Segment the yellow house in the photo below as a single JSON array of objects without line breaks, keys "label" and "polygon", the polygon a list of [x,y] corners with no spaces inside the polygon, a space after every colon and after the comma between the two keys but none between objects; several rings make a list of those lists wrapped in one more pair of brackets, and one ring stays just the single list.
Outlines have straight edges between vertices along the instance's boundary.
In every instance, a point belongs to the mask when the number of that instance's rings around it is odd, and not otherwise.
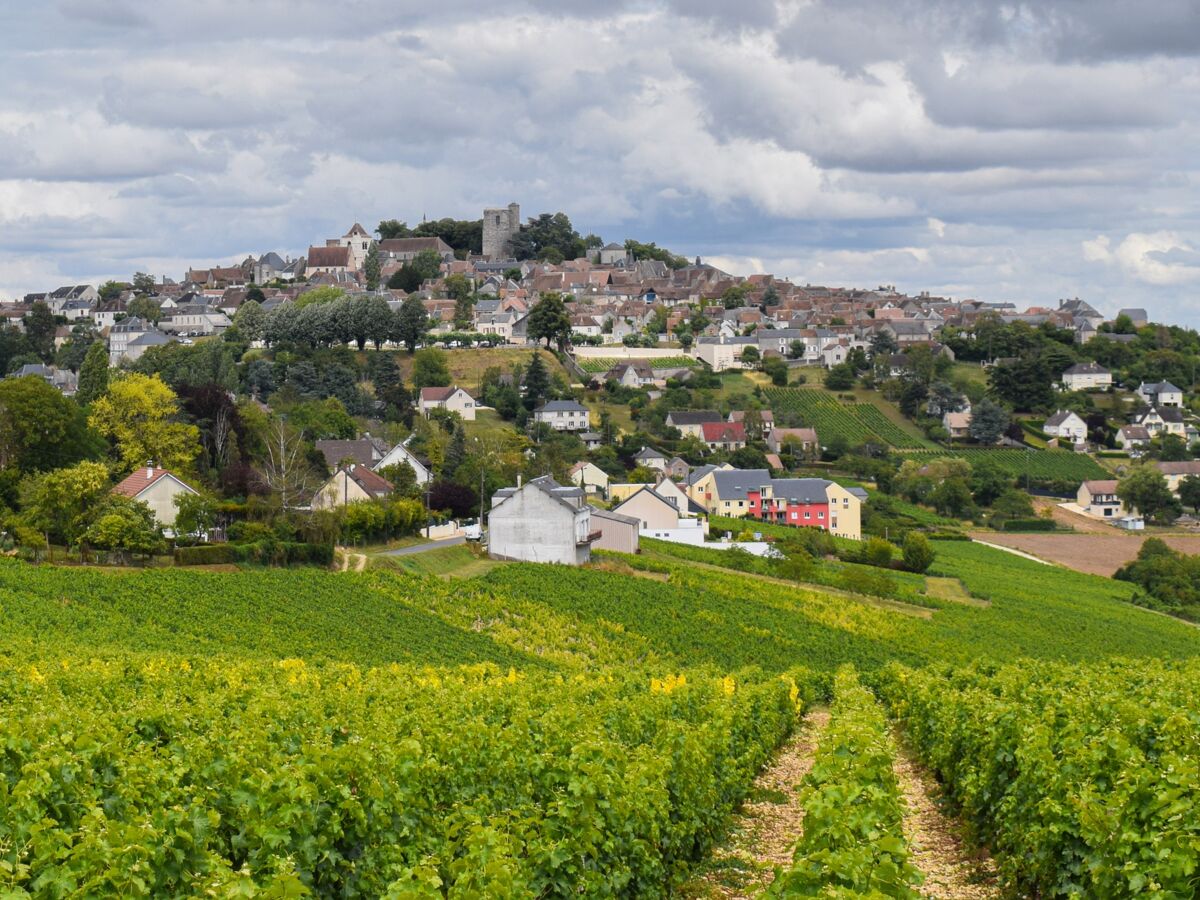
[{"label": "yellow house", "polygon": [[861,507],[864,491],[857,488],[848,489],[832,481],[827,484],[826,493],[829,504],[829,520],[828,530],[836,536],[857,540],[861,540]]}]

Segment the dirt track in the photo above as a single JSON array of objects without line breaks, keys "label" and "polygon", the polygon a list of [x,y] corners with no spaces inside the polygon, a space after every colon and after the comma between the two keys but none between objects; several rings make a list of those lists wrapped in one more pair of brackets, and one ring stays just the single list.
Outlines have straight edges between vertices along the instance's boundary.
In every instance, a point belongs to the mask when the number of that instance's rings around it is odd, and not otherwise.
[{"label": "dirt track", "polygon": [[[1146,535],[1118,533],[1109,528],[1107,533],[1043,534],[975,533],[971,536],[988,542],[1018,549],[1048,561],[1057,563],[1082,572],[1110,576],[1126,563],[1135,558]],[[1174,549],[1189,554],[1200,554],[1200,536],[1184,535],[1168,535],[1161,538]]]}]

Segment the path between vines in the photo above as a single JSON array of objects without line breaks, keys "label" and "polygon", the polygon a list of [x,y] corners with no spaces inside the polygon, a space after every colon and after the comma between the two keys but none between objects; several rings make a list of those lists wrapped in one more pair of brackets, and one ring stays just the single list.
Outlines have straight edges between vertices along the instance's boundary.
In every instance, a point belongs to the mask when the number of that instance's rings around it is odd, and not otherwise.
[{"label": "path between vines", "polygon": [[[758,897],[773,881],[776,866],[786,867],[791,861],[794,846],[802,831],[804,811],[799,801],[801,784],[813,765],[815,752],[831,718],[828,709],[816,708],[809,712],[794,736],[785,743],[771,763],[757,776],[748,798],[736,816],[725,841],[715,849],[696,879],[684,887],[683,896],[691,898],[725,898],[741,900]],[[986,852],[973,852],[961,838],[958,823],[942,812],[937,799],[941,793],[930,773],[918,762],[903,741],[898,739],[894,767],[907,809],[903,828],[912,850],[911,863],[926,876],[920,895],[938,900],[987,900],[1001,896],[995,869]]]},{"label": "path between vines", "polygon": [[714,851],[692,897],[750,898],[758,896],[773,880],[775,866],[787,866],[791,861],[793,847],[800,832],[805,810],[799,805],[799,786],[813,765],[815,750],[830,720],[829,710],[816,707],[808,713],[799,729],[784,745],[774,759],[757,777],[747,800],[736,816],[726,841]]},{"label": "path between vines", "polygon": [[989,900],[1000,896],[995,867],[985,851],[973,852],[963,841],[958,824],[941,811],[937,801],[940,791],[931,773],[918,761],[897,734],[897,752],[893,766],[906,806],[903,830],[911,848],[911,863],[926,876],[920,891],[922,896],[939,900]]}]

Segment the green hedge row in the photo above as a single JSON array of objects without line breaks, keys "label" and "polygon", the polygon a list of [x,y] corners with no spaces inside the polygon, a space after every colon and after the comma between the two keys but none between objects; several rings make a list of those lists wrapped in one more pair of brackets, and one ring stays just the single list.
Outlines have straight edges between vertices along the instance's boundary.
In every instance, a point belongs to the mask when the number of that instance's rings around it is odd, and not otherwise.
[{"label": "green hedge row", "polygon": [[267,565],[291,565],[298,564],[331,565],[333,561],[333,547],[329,545],[295,542],[261,541],[247,544],[213,544],[176,548],[174,557],[176,565],[204,565],[246,562]]},{"label": "green hedge row", "polygon": [[1057,524],[1051,519],[1012,519],[1002,522],[1002,530],[1013,532],[1048,532],[1057,530]]}]

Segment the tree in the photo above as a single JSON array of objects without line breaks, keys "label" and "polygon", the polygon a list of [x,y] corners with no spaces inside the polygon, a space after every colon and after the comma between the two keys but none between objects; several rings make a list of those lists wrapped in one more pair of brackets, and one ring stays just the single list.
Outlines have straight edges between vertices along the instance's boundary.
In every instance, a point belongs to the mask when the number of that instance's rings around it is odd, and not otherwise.
[{"label": "tree", "polygon": [[125,497],[109,495],[104,500],[100,508],[94,512],[91,523],[81,537],[82,543],[110,552],[116,552],[122,559],[128,554],[148,556],[165,550],[165,544],[153,514],[146,504]]},{"label": "tree", "polygon": [[583,239],[572,226],[569,218],[563,212],[552,214],[544,213],[528,221],[512,239],[513,254],[517,260],[558,258],[559,262],[564,259],[573,259],[584,256],[587,248]]},{"label": "tree", "polygon": [[395,319],[393,336],[397,342],[404,344],[410,353],[415,352],[417,344],[421,342],[427,332],[429,325],[428,315],[420,298],[413,296],[409,296],[404,301]]},{"label": "tree", "polygon": [[771,356],[764,360],[762,364],[762,371],[770,377],[774,386],[782,387],[787,385],[789,371],[786,362],[782,359],[775,356]]},{"label": "tree", "polygon": [[76,402],[85,407],[107,392],[109,376],[109,354],[103,343],[97,340],[89,348],[79,372],[77,392],[75,396]]},{"label": "tree", "polygon": [[465,432],[462,423],[458,421],[443,459],[441,474],[444,478],[453,479],[467,457]]},{"label": "tree", "polygon": [[824,381],[825,386],[831,390],[848,390],[854,387],[856,377],[853,367],[847,363],[840,363],[831,367],[826,374]]},{"label": "tree", "polygon": [[68,465],[102,450],[102,445],[88,430],[84,414],[77,404],[36,375],[0,380],[0,469],[11,467],[23,472],[52,469]]},{"label": "tree", "polygon": [[981,506],[988,506],[1012,486],[1012,477],[994,461],[986,458],[974,465],[970,478],[970,485],[973,498],[976,503]]},{"label": "tree", "polygon": [[260,303],[251,299],[246,299],[239,307],[233,318],[233,324],[244,339],[250,342],[262,340],[264,336],[266,320],[266,315]]},{"label": "tree", "polygon": [[1153,465],[1143,465],[1134,468],[1124,477],[1118,481],[1117,494],[1127,508],[1134,509],[1148,519],[1173,519],[1177,506],[1177,502],[1172,494],[1162,473]]},{"label": "tree", "polygon": [[378,246],[376,242],[372,242],[364,260],[363,269],[367,289],[374,292],[379,288],[381,277],[381,265]]},{"label": "tree", "polygon": [[963,477],[950,477],[941,481],[929,492],[928,501],[939,513],[957,518],[964,518],[973,510],[972,497],[967,480]]},{"label": "tree", "polygon": [[474,300],[473,293],[474,289],[471,279],[460,273],[455,273],[446,277],[444,282],[448,296],[456,301],[453,322],[455,328],[461,330],[470,328],[473,318]]},{"label": "tree", "polygon": [[118,462],[117,471],[128,471],[152,461],[161,467],[183,471],[190,468],[200,448],[198,427],[176,421],[179,410],[176,394],[156,375],[152,376],[129,372],[111,382],[106,393],[92,404],[88,422],[100,435],[109,439]]},{"label": "tree", "polygon": [[376,230],[382,240],[402,238],[411,236],[411,231],[404,222],[394,219],[380,221]]},{"label": "tree", "polygon": [[55,318],[48,305],[43,301],[34,301],[29,311],[23,318],[26,337],[33,352],[44,362],[49,362],[53,359],[54,347],[54,339],[57,326]]},{"label": "tree", "polygon": [[1006,408],[985,398],[972,409],[969,427],[969,435],[977,442],[988,445],[995,444],[1008,428],[1011,416]]},{"label": "tree", "polygon": [[142,272],[137,272],[133,277],[132,282],[132,286],[135,291],[139,293],[148,295],[153,293],[157,287],[153,276]]},{"label": "tree", "polygon": [[113,280],[109,280],[100,285],[97,290],[100,300],[107,303],[118,298],[125,286],[120,283]]},{"label": "tree", "polygon": [[22,483],[21,503],[25,520],[32,526],[69,546],[74,546],[89,524],[87,512],[97,506],[109,492],[109,478],[107,468],[100,462],[80,462],[74,466],[56,469]]},{"label": "tree", "polygon": [[400,289],[410,293],[419,290],[425,281],[436,278],[440,272],[443,257],[435,250],[423,250],[416,254],[414,258],[402,266],[389,280],[388,284],[389,288]]},{"label": "tree", "polygon": [[269,422],[263,436],[264,454],[261,471],[264,485],[271,494],[278,497],[281,508],[287,509],[291,506],[305,503],[311,498],[317,484],[307,457],[306,447],[301,433],[280,418]]},{"label": "tree", "polygon": [[527,336],[536,341],[545,340],[548,349],[552,341],[562,349],[569,340],[571,332],[571,322],[561,294],[554,292],[547,292],[527,316]]},{"label": "tree", "polygon": [[924,573],[934,561],[936,554],[925,535],[916,531],[909,531],[905,536],[902,548],[902,555],[905,568],[915,573]]},{"label": "tree", "polygon": [[872,336],[869,343],[869,352],[872,359],[897,353],[899,349],[897,342],[890,332],[882,330],[877,330]]},{"label": "tree", "polygon": [[625,248],[632,260],[641,260],[646,259],[664,262],[669,268],[680,269],[689,265],[689,260],[685,257],[675,254],[664,248],[660,248],[653,242],[643,243],[633,239],[627,239],[624,243]]},{"label": "tree", "polygon": [[524,402],[527,409],[532,411],[547,396],[550,384],[549,375],[539,352],[535,350],[524,376]]},{"label": "tree", "polygon": [[1183,505],[1192,509],[1194,513],[1200,513],[1200,476],[1194,475],[1188,475],[1180,481],[1178,490],[1180,500]]},{"label": "tree", "polygon": [[162,314],[160,303],[148,296],[138,296],[129,302],[127,309],[127,315],[158,324]]},{"label": "tree", "polygon": [[414,388],[418,390],[424,387],[444,387],[451,385],[451,378],[447,363],[446,354],[441,350],[434,348],[425,348],[416,354],[413,362],[412,379]]},{"label": "tree", "polygon": [[804,341],[798,339],[790,342],[788,355],[791,360],[799,359],[803,358],[806,352],[806,345]]},{"label": "tree", "polygon": [[740,355],[740,360],[743,366],[747,366],[752,367],[758,364],[761,358],[761,355],[757,347],[752,345],[746,345]]},{"label": "tree", "polygon": [[174,532],[179,535],[205,536],[212,532],[216,524],[217,516],[216,501],[210,495],[203,493],[181,492],[175,496],[174,503],[176,510]]},{"label": "tree", "polygon": [[482,237],[483,225],[482,218],[473,220],[458,220],[450,218],[424,221],[412,230],[412,235],[419,237],[439,237],[454,250],[457,258],[464,259],[471,253],[478,254],[482,253]]}]

